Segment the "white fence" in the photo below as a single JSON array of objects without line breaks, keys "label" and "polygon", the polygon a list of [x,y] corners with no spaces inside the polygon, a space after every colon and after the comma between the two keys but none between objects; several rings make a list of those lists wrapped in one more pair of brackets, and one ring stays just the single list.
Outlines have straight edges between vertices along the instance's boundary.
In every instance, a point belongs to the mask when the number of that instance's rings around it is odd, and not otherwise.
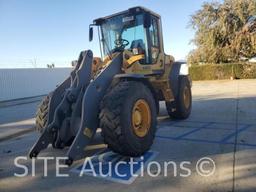
[{"label": "white fence", "polygon": [[73,68],[26,68],[22,69],[0,69],[0,101],[10,100],[15,99],[30,97],[42,95],[49,93],[52,90],[59,84],[65,80],[69,75],[72,69]]}]

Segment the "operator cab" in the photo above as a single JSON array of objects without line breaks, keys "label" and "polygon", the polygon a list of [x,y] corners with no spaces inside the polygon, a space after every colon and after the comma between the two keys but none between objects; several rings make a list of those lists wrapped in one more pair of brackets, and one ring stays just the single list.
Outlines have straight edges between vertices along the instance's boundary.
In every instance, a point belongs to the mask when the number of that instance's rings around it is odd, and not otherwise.
[{"label": "operator cab", "polygon": [[138,60],[131,59],[141,65],[147,65],[158,64],[162,66],[164,61],[163,40],[161,35],[161,23],[159,15],[149,10],[142,7],[135,7],[125,11],[112,15],[94,20],[94,24],[90,25],[90,40],[92,40],[93,34],[92,26],[98,26],[100,42],[101,52],[104,62],[104,58],[109,57],[117,52],[122,52],[125,54],[124,58],[128,60],[133,56],[137,56]]}]

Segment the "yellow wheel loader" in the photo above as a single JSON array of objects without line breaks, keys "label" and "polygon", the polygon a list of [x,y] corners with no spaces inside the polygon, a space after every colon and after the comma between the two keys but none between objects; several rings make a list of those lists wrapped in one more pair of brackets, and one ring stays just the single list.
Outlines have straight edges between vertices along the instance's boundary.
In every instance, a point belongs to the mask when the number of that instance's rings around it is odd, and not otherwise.
[{"label": "yellow wheel loader", "polygon": [[175,62],[173,57],[164,53],[161,20],[161,16],[143,7],[134,7],[122,12],[95,20],[89,27],[89,40],[93,40],[93,29],[97,27],[102,57],[93,57],[93,53],[89,50],[81,52],[73,70],[68,78],[44,99],[39,107],[36,118],[36,127],[42,134],[29,152],[31,158],[36,157],[40,151],[46,148],[51,144],[53,148],[60,148],[68,147],[66,164],[71,165],[73,161],[82,158],[86,147],[94,136],[97,128],[101,128],[101,133],[104,141],[110,149],[122,155],[135,157],[143,154],[150,148],[153,142],[157,126],[157,115],[159,111],[159,101],[165,101],[167,110],[171,118],[185,119],[190,115],[192,102],[191,89],[191,82],[187,64],[183,62]]}]

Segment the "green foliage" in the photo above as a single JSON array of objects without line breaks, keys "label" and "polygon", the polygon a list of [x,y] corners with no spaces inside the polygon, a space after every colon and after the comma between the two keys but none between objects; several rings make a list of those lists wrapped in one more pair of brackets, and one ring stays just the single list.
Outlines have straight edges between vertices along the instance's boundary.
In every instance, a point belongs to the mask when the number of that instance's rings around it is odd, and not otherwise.
[{"label": "green foliage", "polygon": [[197,47],[195,50],[191,51],[188,57],[188,62],[192,64],[201,62],[204,63],[223,63],[234,62],[238,61],[241,56],[247,57],[251,57],[256,55],[256,33],[249,32],[246,28],[246,24],[250,16],[256,15],[256,0],[224,0],[224,3],[212,2],[207,2],[203,4],[201,9],[191,16],[191,20],[190,25],[195,31],[195,36],[192,41]]},{"label": "green foliage", "polygon": [[239,79],[251,79],[256,78],[256,65],[254,64],[241,64],[243,63],[235,64],[228,63],[224,64],[212,64],[196,65],[192,65],[189,70],[192,80],[215,80],[226,79],[230,79],[231,77]]}]

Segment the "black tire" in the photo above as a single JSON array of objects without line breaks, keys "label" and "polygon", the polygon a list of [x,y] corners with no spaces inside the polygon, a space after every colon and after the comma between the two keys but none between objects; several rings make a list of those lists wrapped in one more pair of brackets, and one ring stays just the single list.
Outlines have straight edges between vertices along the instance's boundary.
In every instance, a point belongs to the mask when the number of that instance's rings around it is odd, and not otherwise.
[{"label": "black tire", "polygon": [[[122,81],[112,88],[108,92],[104,97],[101,103],[100,122],[100,126],[102,129],[102,136],[105,142],[111,150],[125,156],[130,156],[134,157],[139,156],[149,150],[153,142],[155,136],[157,120],[156,109],[154,98],[150,90],[143,83],[134,81]],[[147,102],[147,104],[149,107],[149,113],[151,117],[150,126],[145,136],[140,137],[136,135],[132,126],[132,113],[133,107],[137,101],[142,99]]]},{"label": "black tire", "polygon": [[[167,110],[168,113],[171,118],[180,119],[184,119],[188,118],[191,112],[192,103],[192,99],[191,88],[190,82],[187,76],[181,76],[180,79],[178,88],[178,92],[175,98],[175,101],[171,102],[166,102],[166,106]],[[186,89],[188,96],[188,103],[190,104],[185,105],[185,99],[183,95]]]},{"label": "black tire", "polygon": [[47,124],[48,119],[49,105],[50,99],[52,95],[52,93],[49,94],[43,98],[41,102],[38,107],[38,109],[36,115],[36,131],[37,131],[41,133],[43,132],[45,127]]}]

